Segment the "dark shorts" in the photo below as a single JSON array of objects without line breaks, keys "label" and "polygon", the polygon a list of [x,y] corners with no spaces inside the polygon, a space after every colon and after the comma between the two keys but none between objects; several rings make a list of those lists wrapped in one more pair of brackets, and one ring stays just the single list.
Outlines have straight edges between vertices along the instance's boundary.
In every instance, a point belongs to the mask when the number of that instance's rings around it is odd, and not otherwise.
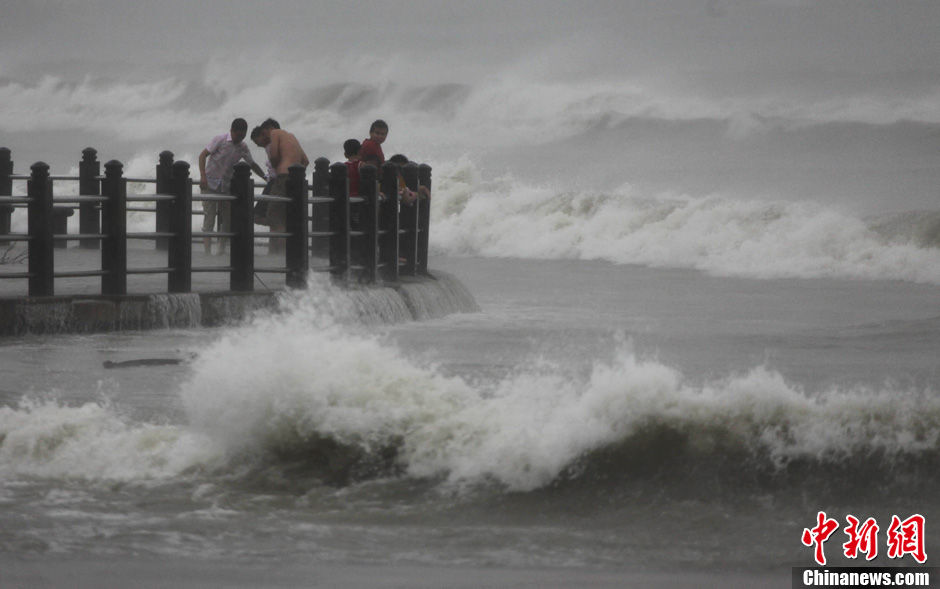
[{"label": "dark shorts", "polygon": [[[286,223],[286,203],[280,202],[272,202],[268,204],[267,217],[268,224],[272,227],[284,228]],[[286,186],[288,178],[288,174],[279,174],[273,182],[270,193],[273,196],[286,196]]]}]

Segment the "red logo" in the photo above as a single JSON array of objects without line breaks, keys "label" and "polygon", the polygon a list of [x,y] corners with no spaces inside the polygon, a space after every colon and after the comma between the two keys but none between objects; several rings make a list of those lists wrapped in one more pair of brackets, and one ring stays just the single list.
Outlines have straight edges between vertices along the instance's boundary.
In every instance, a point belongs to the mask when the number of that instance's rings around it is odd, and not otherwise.
[{"label": "red logo", "polygon": [[888,558],[901,558],[906,554],[911,554],[921,565],[927,560],[924,544],[924,535],[925,517],[919,514],[915,514],[902,521],[898,516],[894,515],[890,526],[887,531],[888,541]]},{"label": "red logo", "polygon": [[[887,531],[887,556],[895,560],[909,554],[919,563],[924,564],[927,558],[924,541],[925,518],[918,513],[902,520],[896,515],[892,516],[891,524]],[[847,524],[843,530],[849,540],[842,545],[844,557],[855,560],[862,553],[869,562],[878,556],[878,535],[880,528],[873,517],[869,517],[864,522],[852,515],[847,515]],[[826,565],[824,544],[839,527],[837,520],[828,517],[825,512],[821,511],[817,513],[817,525],[812,528],[804,528],[801,538],[803,545],[814,548],[814,557],[817,564],[821,566]]]}]

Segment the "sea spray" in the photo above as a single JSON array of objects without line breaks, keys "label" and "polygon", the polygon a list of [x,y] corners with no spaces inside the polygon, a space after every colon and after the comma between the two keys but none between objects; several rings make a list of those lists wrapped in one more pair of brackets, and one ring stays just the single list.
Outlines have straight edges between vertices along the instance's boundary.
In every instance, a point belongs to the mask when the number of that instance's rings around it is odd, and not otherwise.
[{"label": "sea spray", "polygon": [[471,160],[463,159],[435,170],[435,196],[431,204],[435,230],[431,235],[432,250],[449,254],[536,259],[599,259],[621,264],[637,264],[655,267],[694,268],[717,275],[759,278],[808,278],[829,277],[874,280],[899,280],[940,285],[940,250],[933,245],[933,225],[923,221],[924,215],[896,217],[891,232],[873,230],[865,220],[844,211],[807,201],[745,200],[718,195],[698,196],[671,193],[649,194],[627,185],[613,191],[572,190],[523,182],[511,176],[483,180]]},{"label": "sea spray", "polygon": [[587,371],[537,362],[491,384],[471,384],[458,377],[444,377],[435,366],[421,366],[403,356],[394,345],[336,324],[310,308],[286,321],[263,320],[231,332],[202,353],[181,393],[192,427],[239,455],[286,457],[291,461],[338,451],[345,481],[353,470],[348,461],[384,462],[386,468],[369,474],[399,474],[445,481],[449,487],[494,482],[509,490],[532,491],[577,472],[577,466],[592,455],[648,438],[650,431],[672,432],[666,455],[691,453],[706,461],[736,455],[735,468],[757,472],[784,472],[792,462],[807,462],[821,466],[865,462],[879,472],[890,472],[896,460],[936,460],[940,438],[940,403],[932,392],[893,388],[805,391],[766,366],[693,385],[679,371],[658,361],[641,358],[626,345],[619,346],[610,358],[594,360]]},{"label": "sea spray", "polygon": [[181,475],[192,468],[205,467],[221,456],[214,441],[190,430],[172,425],[143,424],[134,422],[122,414],[110,403],[101,402],[72,406],[52,400],[27,399],[15,407],[0,407],[0,473],[5,476],[24,475],[50,478],[129,481],[170,479]]},{"label": "sea spray", "polygon": [[570,478],[595,477],[606,485],[647,474],[637,461],[649,468],[684,471],[686,462],[745,480],[762,474],[786,476],[793,466],[830,474],[838,467],[853,481],[862,472],[872,480],[891,479],[899,464],[923,465],[927,470],[940,459],[940,404],[935,391],[906,389],[892,385],[806,390],[764,366],[693,384],[681,372],[657,360],[640,357],[627,346],[615,347],[610,357],[589,362],[588,370],[536,361],[492,382],[471,384],[460,378],[444,376],[437,367],[417,364],[379,337],[326,321],[311,311],[307,315],[271,316],[231,330],[201,351],[179,393],[185,418],[177,424],[137,422],[106,401],[70,405],[49,395],[26,397],[16,405],[0,408],[0,475],[100,481],[161,481],[201,473],[206,476],[296,479],[306,486],[318,479],[338,484],[379,476],[404,476],[441,482],[449,489],[488,484],[514,491],[533,491]]}]

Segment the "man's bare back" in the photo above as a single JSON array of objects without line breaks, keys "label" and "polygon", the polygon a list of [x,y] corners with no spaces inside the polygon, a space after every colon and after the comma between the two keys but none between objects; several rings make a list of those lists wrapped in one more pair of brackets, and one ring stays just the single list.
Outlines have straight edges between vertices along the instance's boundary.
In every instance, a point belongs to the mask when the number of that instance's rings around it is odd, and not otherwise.
[{"label": "man's bare back", "polygon": [[306,167],[309,163],[307,156],[294,135],[281,129],[270,129],[270,141],[266,148],[269,160],[276,170],[277,174],[287,174],[290,167],[297,164]]}]

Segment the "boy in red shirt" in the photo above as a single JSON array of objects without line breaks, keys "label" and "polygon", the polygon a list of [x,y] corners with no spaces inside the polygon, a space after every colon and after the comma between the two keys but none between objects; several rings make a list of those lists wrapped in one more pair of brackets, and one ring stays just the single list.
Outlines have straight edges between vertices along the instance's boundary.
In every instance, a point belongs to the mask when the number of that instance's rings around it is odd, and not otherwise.
[{"label": "boy in red shirt", "polygon": [[347,177],[349,181],[349,196],[359,196],[359,176],[360,154],[361,145],[359,141],[355,139],[349,139],[343,143],[344,150],[344,154],[347,159],[345,163],[347,170]]},{"label": "boy in red shirt", "polygon": [[359,152],[360,160],[380,167],[385,163],[385,157],[381,145],[387,137],[389,129],[387,123],[380,119],[373,122],[370,128],[369,134],[369,138],[363,141]]}]

